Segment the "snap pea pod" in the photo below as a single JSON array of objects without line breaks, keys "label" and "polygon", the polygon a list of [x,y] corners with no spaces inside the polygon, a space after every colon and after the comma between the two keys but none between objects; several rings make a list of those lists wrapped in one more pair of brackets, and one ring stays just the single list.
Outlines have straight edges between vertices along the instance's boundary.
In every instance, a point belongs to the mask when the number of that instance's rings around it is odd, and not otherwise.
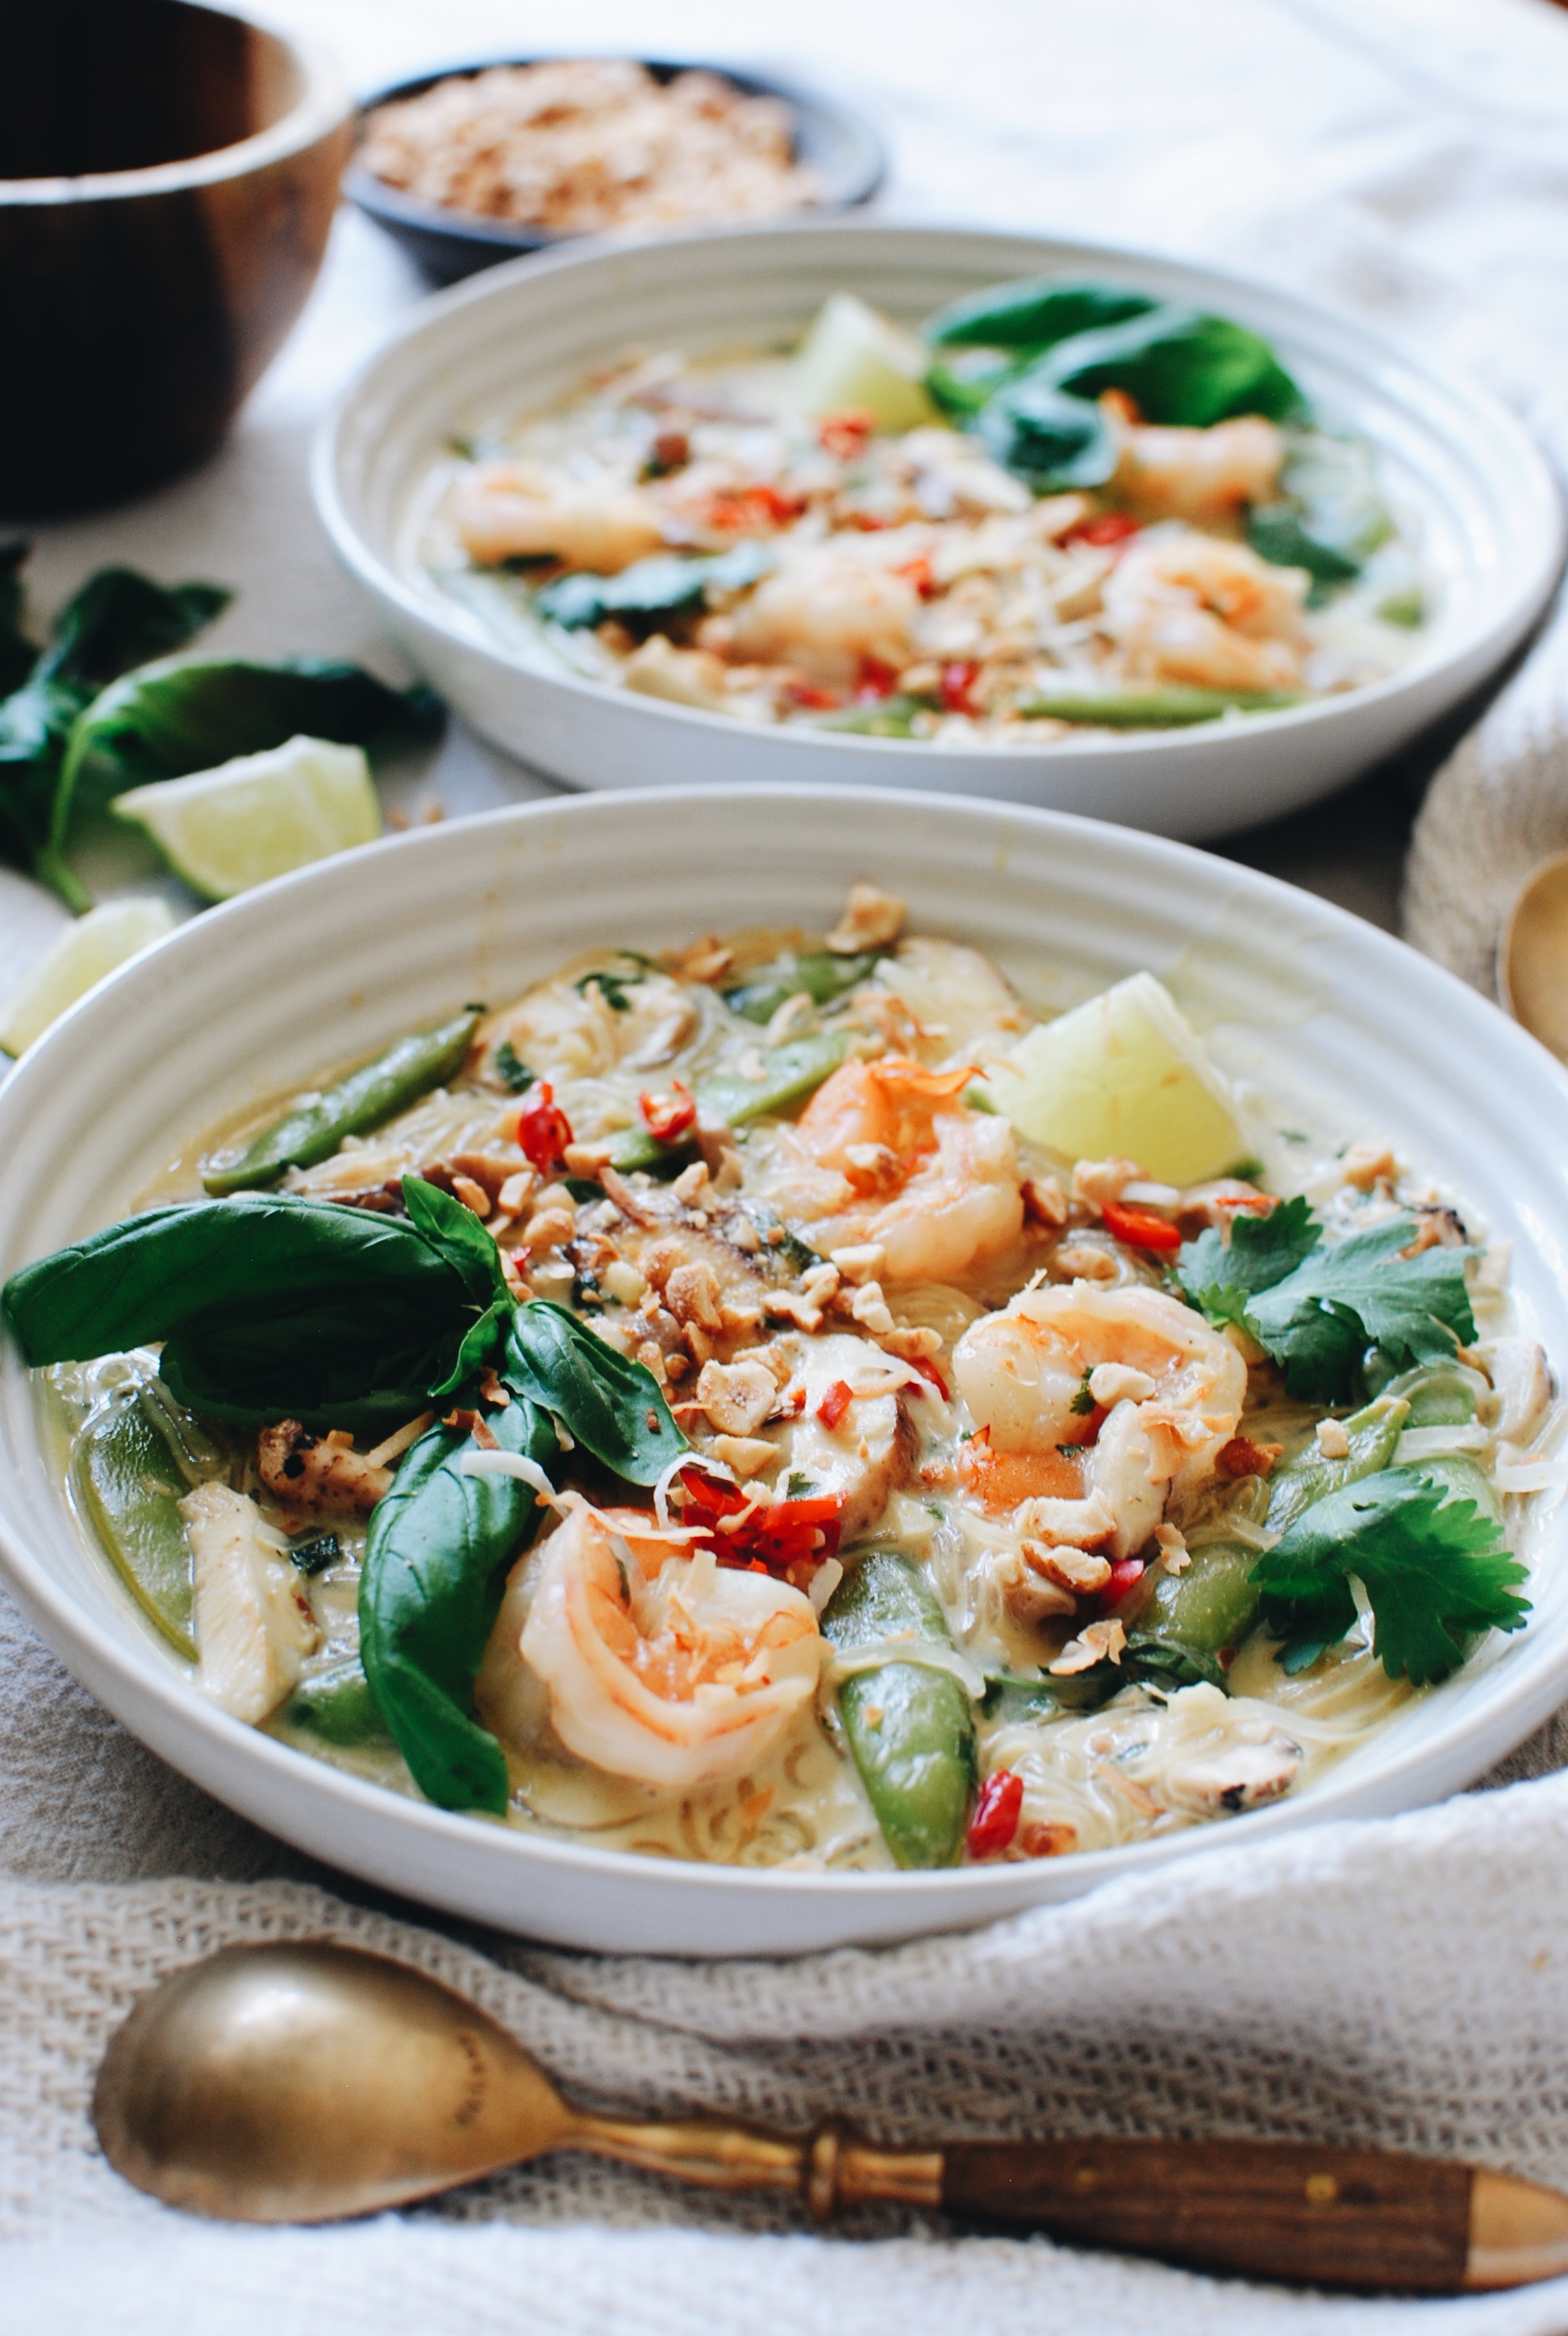
[{"label": "snap pea pod", "polygon": [[1192,1551],[1190,1565],[1179,1575],[1155,1569],[1150,1592],[1129,1637],[1123,1664],[1126,1675],[1172,1688],[1207,1682],[1224,1687],[1222,1653],[1241,1644],[1256,1619],[1261,1593],[1250,1578],[1260,1554],[1255,1545],[1216,1539]]},{"label": "snap pea pod", "polygon": [[219,1197],[275,1182],[290,1166],[309,1167],[332,1155],[346,1136],[367,1134],[462,1069],[482,1016],[472,1009],[428,1028],[407,1035],[309,1103],[297,1106],[256,1136],[236,1158],[219,1153],[203,1169],[203,1186],[209,1195]]},{"label": "snap pea pod", "polygon": [[179,1503],[192,1487],[168,1442],[140,1398],[117,1398],[89,1418],[75,1448],[73,1469],[83,1504],[102,1544],[137,1604],[174,1650],[190,1661],[198,1655],[191,1626],[193,1594],[192,1555]]},{"label": "snap pea pod", "polygon": [[725,1003],[735,1012],[758,1024],[765,1024],[790,998],[805,993],[818,1007],[832,1004],[870,976],[882,955],[881,951],[843,956],[823,952],[802,953],[789,961],[762,969],[746,981],[724,992]]},{"label": "snap pea pod", "polygon": [[1409,1410],[1404,1426],[1414,1429],[1473,1424],[1476,1416],[1476,1397],[1472,1378],[1460,1365],[1451,1364],[1418,1368],[1392,1379],[1381,1392],[1406,1400]]},{"label": "snap pea pod", "polygon": [[[768,1114],[784,1112],[806,1099],[842,1061],[848,1043],[842,1034],[823,1032],[775,1047],[763,1057],[765,1076],[759,1082],[725,1073],[700,1085],[695,1093],[700,1116],[706,1121],[721,1120],[735,1127]],[[607,1163],[623,1173],[638,1169],[656,1170],[690,1154],[690,1144],[661,1144],[641,1127],[621,1131],[616,1137]]]},{"label": "snap pea pod", "polygon": [[1096,1663],[1083,1672],[1057,1677],[1030,1678],[1004,1673],[989,1674],[980,1708],[984,1719],[996,1725],[1036,1724],[1096,1709],[1126,1683],[1126,1675],[1120,1667],[1107,1660]]},{"label": "snap pea pod", "polygon": [[1115,728],[1156,728],[1187,726],[1213,720],[1229,712],[1259,713],[1281,710],[1304,702],[1301,692],[1209,688],[1172,683],[1159,687],[1124,690],[1060,689],[1041,692],[1018,705],[1017,713],[1027,719],[1053,719],[1074,725]]},{"label": "snap pea pod", "polygon": [[[1255,1544],[1218,1538],[1193,1550],[1190,1565],[1177,1575],[1155,1569],[1152,1587],[1130,1636],[1124,1663],[1130,1675],[1164,1684],[1225,1683],[1222,1654],[1241,1645],[1257,1620],[1262,1591],[1252,1577],[1260,1553]],[[1385,1395],[1343,1422],[1350,1448],[1348,1456],[1330,1460],[1313,1443],[1284,1465],[1273,1477],[1266,1522],[1270,1533],[1281,1535],[1311,1504],[1388,1465],[1407,1417],[1408,1406],[1402,1398]]]},{"label": "snap pea pod", "polygon": [[350,1655],[305,1676],[284,1711],[286,1719],[316,1734],[328,1743],[344,1747],[390,1740],[388,1730],[359,1659]]},{"label": "snap pea pod", "polygon": [[1320,1498],[1390,1465],[1401,1434],[1409,1423],[1409,1404],[1403,1397],[1386,1391],[1342,1422],[1350,1450],[1346,1457],[1325,1457],[1313,1441],[1278,1469],[1271,1483],[1266,1524],[1270,1533],[1282,1536],[1305,1509]]},{"label": "snap pea pod", "polygon": [[[967,1689],[951,1673],[918,1661],[890,1661],[842,1680],[838,1706],[850,1747],[889,1848],[901,1868],[949,1866],[959,1856],[976,1767],[974,1728]],[[863,1556],[837,1590],[823,1618],[823,1636],[842,1655],[904,1635],[944,1647],[952,1644],[940,1604],[918,1567],[897,1552],[877,1550]]]}]

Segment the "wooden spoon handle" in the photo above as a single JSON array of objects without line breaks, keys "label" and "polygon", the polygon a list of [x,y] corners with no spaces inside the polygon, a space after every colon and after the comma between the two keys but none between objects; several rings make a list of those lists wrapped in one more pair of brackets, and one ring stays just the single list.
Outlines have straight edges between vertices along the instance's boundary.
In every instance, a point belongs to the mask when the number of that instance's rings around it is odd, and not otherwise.
[{"label": "wooden spoon handle", "polygon": [[950,2210],[984,2221],[1025,2224],[1072,2241],[1149,2253],[1202,2268],[1320,2284],[1442,2293],[1464,2287],[1470,2255],[1472,2169],[1460,2164],[1288,2142],[1115,2140],[960,2143],[945,2148],[940,2202]]}]

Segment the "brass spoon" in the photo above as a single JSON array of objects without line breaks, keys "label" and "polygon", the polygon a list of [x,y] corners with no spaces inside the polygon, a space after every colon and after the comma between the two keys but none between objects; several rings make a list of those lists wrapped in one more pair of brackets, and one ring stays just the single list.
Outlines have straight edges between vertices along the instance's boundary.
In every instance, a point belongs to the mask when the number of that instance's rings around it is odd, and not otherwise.
[{"label": "brass spoon", "polygon": [[316,2223],[404,2204],[559,2148],[580,2149],[716,2189],[794,2192],[816,2218],[868,2200],[889,2200],[1045,2230],[1068,2240],[1144,2251],[1210,2269],[1351,2286],[1442,2292],[1518,2284],[1568,2271],[1568,2198],[1525,2181],[1448,2163],[1291,2143],[1095,2140],[962,2142],[940,2149],[887,2150],[864,2143],[834,2123],[798,2138],[714,2120],[643,2121],[600,2117],[569,2105],[511,2037],[471,2002],[404,1964],[326,1942],[230,1948],[180,1971],[142,1997],[110,2043],[96,2084],[93,2114],[106,2156],[127,2179],[170,2205],[250,2223]]},{"label": "brass spoon", "polygon": [[1537,868],[1525,881],[1516,897],[1500,939],[1497,967],[1497,992],[1507,1011],[1563,1062],[1568,1063],[1568,854],[1560,854]]}]

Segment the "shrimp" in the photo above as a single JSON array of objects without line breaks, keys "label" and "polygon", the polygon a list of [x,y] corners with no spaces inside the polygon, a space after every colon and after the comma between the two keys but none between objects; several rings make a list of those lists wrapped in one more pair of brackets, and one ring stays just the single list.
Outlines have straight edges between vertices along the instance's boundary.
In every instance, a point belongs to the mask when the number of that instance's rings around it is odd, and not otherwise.
[{"label": "shrimp", "polygon": [[829,1248],[872,1242],[885,1251],[880,1272],[884,1281],[950,1280],[1004,1253],[1019,1236],[1024,1214],[1013,1127],[1001,1116],[970,1112],[959,1098],[973,1072],[966,1066],[934,1074],[909,1056],[889,1056],[873,1062],[851,1061],[842,1066],[818,1091],[786,1140],[794,1168],[786,1167],[783,1200],[798,1213],[814,1221],[820,1244]]},{"label": "shrimp", "polygon": [[487,1047],[509,1039],[518,1057],[538,1075],[557,1079],[599,1076],[618,1067],[642,1069],[667,1060],[690,1037],[696,1010],[687,989],[664,973],[644,970],[609,952],[603,963],[609,980],[594,981],[595,966],[574,979],[563,976],[539,985],[520,1000],[488,1018],[478,1033],[480,1044]]},{"label": "shrimp", "polygon": [[1124,652],[1127,676],[1228,689],[1289,689],[1301,685],[1307,641],[1300,613],[1310,580],[1305,571],[1267,564],[1244,546],[1173,528],[1135,543],[1105,584],[1105,627]]},{"label": "shrimp", "polygon": [[1236,1434],[1248,1382],[1242,1353],[1195,1312],[1161,1291],[1136,1284],[1113,1290],[1082,1281],[1024,1290],[1002,1311],[984,1317],[964,1332],[951,1358],[955,1382],[986,1438],[967,1474],[984,1498],[994,1469],[997,1487],[1037,1539],[1065,1545],[1102,1547],[1115,1560],[1128,1557],[1144,1546],[1170,1507],[1181,1512],[1213,1474],[1219,1452]]},{"label": "shrimp", "polygon": [[1120,441],[1119,463],[1113,482],[1115,489],[1142,516],[1159,520],[1176,519],[1202,526],[1235,519],[1243,504],[1270,501],[1276,492],[1284,453],[1283,439],[1272,423],[1251,414],[1203,428],[1112,425]]},{"label": "shrimp", "polygon": [[711,1552],[688,1552],[684,1540],[661,1534],[643,1513],[599,1512],[579,1500],[545,1544],[521,1643],[521,1659],[548,1690],[550,1721],[567,1749],[592,1767],[665,1789],[684,1790],[745,1773],[768,1752],[815,1694],[823,1648],[815,1615],[804,1594],[763,1573],[718,1567]]},{"label": "shrimp", "polygon": [[574,569],[612,575],[664,546],[664,526],[657,506],[640,491],[606,482],[597,486],[562,478],[537,466],[497,459],[478,463],[454,484],[448,500],[447,511],[465,549],[476,562],[489,566],[509,557],[554,557]]},{"label": "shrimp", "polygon": [[737,662],[789,663],[815,685],[838,688],[853,686],[864,658],[901,672],[911,660],[920,601],[913,582],[859,550],[838,542],[784,548],[778,568],[725,618],[726,650]]},{"label": "shrimp", "polygon": [[898,1388],[910,1375],[905,1365],[892,1364],[870,1340],[837,1333],[806,1337],[789,1342],[798,1361],[785,1394],[803,1397],[798,1416],[764,1432],[784,1449],[789,1473],[803,1475],[816,1494],[836,1494],[843,1501],[839,1531],[850,1538],[874,1522],[915,1464],[920,1442]]}]

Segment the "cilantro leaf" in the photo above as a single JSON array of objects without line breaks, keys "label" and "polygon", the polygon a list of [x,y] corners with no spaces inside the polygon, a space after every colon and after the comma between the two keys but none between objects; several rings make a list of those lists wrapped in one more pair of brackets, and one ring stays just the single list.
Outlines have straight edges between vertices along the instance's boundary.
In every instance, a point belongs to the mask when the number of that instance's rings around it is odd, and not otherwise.
[{"label": "cilantro leaf", "polygon": [[1262,1218],[1237,1216],[1228,1243],[1213,1230],[1183,1247],[1176,1260],[1176,1278],[1188,1298],[1213,1321],[1235,1321],[1286,1368],[1290,1394],[1320,1403],[1349,1400],[1359,1392],[1358,1367],[1364,1348],[1376,1344],[1396,1369],[1450,1359],[1456,1344],[1473,1339],[1475,1329],[1464,1280],[1463,1252],[1439,1245],[1404,1257],[1417,1228],[1404,1215],[1328,1243],[1304,1201],[1296,1199]]},{"label": "cilantro leaf", "polygon": [[1262,1586],[1270,1627],[1288,1631],[1287,1668],[1301,1668],[1314,1651],[1343,1636],[1355,1616],[1347,1584],[1353,1576],[1364,1584],[1375,1622],[1374,1650],[1391,1679],[1405,1675],[1418,1686],[1440,1680],[1459,1667],[1471,1635],[1493,1628],[1510,1632],[1522,1627],[1530,1602],[1515,1592],[1526,1572],[1509,1553],[1496,1523],[1469,1500],[1453,1498],[1417,1467],[1384,1469],[1315,1503],[1254,1568],[1251,1578]]},{"label": "cilantro leaf", "polygon": [[1284,1280],[1255,1297],[1248,1310],[1248,1327],[1273,1358],[1286,1366],[1290,1392],[1310,1400],[1334,1403],[1356,1393],[1358,1361],[1366,1344],[1375,1344],[1397,1369],[1452,1359],[1456,1344],[1473,1339],[1475,1329],[1464,1280],[1463,1252],[1437,1245],[1410,1257],[1402,1255],[1417,1231],[1411,1220],[1401,1216],[1316,1250]]},{"label": "cilantro leaf", "polygon": [[1297,1197],[1283,1202],[1266,1214],[1236,1212],[1227,1236],[1213,1228],[1182,1248],[1175,1263],[1175,1277],[1190,1300],[1215,1321],[1233,1321],[1247,1329],[1247,1307],[1252,1296],[1288,1277],[1321,1241],[1322,1230],[1304,1198]]}]

